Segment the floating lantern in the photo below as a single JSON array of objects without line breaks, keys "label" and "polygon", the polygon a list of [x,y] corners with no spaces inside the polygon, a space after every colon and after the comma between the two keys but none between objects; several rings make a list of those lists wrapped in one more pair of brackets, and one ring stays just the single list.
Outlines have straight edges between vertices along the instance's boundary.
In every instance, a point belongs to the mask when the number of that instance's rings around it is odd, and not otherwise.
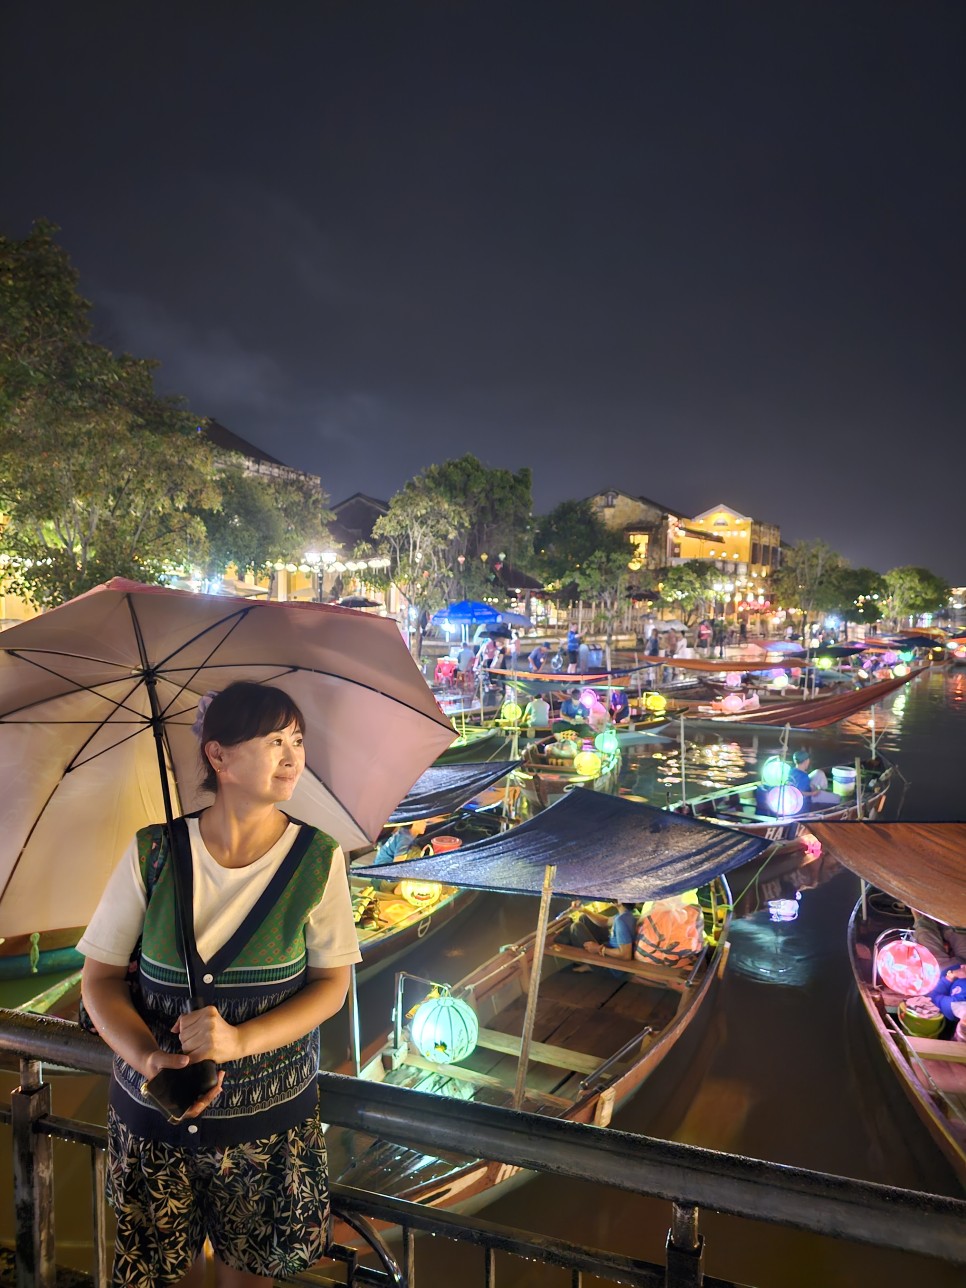
[{"label": "floating lantern", "polygon": [[523,713],[520,705],[515,702],[510,701],[504,703],[501,709],[500,716],[501,721],[509,723],[517,723],[521,718]]},{"label": "floating lantern", "polygon": [[595,777],[599,775],[602,764],[601,756],[595,752],[589,751],[582,751],[574,757],[574,768],[580,774],[587,777]]},{"label": "floating lantern", "polygon": [[940,969],[937,960],[931,951],[910,938],[899,938],[880,947],[875,955],[875,968],[885,984],[894,991],[909,997],[929,993],[939,981]]},{"label": "floating lantern", "polygon": [[414,907],[427,907],[437,902],[440,897],[442,890],[440,883],[433,881],[426,881],[409,878],[399,882],[398,892],[408,904]]},{"label": "floating lantern", "polygon": [[785,671],[772,672],[772,677],[770,683],[770,688],[781,690],[788,686],[789,678]]},{"label": "floating lantern", "polygon": [[909,666],[904,663],[900,663],[893,668],[893,675],[898,678],[908,675],[910,670]]},{"label": "floating lantern", "polygon": [[650,711],[658,713],[665,711],[667,704],[667,698],[662,694],[655,692],[648,692],[645,697],[645,707]]},{"label": "floating lantern", "polygon": [[890,667],[886,666],[882,666],[876,671],[875,676],[876,680],[884,680],[892,677],[893,673]]},{"label": "floating lantern", "polygon": [[804,803],[804,798],[801,792],[795,786],[788,784],[772,787],[765,796],[767,808],[778,817],[783,817],[796,814],[801,810]]},{"label": "floating lantern", "polygon": [[787,783],[790,776],[790,766],[778,756],[772,756],[765,760],[762,771],[762,781],[768,787],[777,787]]},{"label": "floating lantern", "polygon": [[424,1058],[435,1063],[445,1064],[456,1063],[468,1057],[475,1049],[479,1032],[479,1024],[473,1008],[464,1000],[445,995],[426,999],[417,1007],[410,1024],[410,1034],[413,1045]]},{"label": "floating lantern", "polygon": [[740,686],[741,682],[741,674],[736,672],[730,672],[725,674],[725,685],[730,688],[736,688]]},{"label": "floating lantern", "polygon": [[817,659],[816,665],[820,669],[827,670],[832,668],[833,660],[831,657],[821,657]]},{"label": "floating lantern", "polygon": [[891,667],[900,661],[899,655],[896,651],[890,650],[882,654],[882,661],[886,666]]},{"label": "floating lantern", "polygon": [[744,706],[744,699],[742,695],[733,693],[725,696],[722,701],[722,710],[730,714],[735,714],[743,710]]},{"label": "floating lantern", "polygon": [[596,750],[605,756],[613,753],[617,751],[619,747],[619,740],[616,733],[612,728],[604,731],[595,738],[594,743]]},{"label": "floating lantern", "polygon": [[907,650],[905,651],[901,651],[899,655],[901,661],[907,663],[914,661],[915,654],[913,650]]}]

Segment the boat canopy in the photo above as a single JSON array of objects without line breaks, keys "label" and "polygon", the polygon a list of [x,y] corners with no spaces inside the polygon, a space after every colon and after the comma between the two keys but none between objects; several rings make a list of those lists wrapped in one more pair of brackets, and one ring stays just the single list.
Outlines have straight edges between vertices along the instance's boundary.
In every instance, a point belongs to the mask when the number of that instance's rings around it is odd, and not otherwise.
[{"label": "boat canopy", "polygon": [[491,761],[458,763],[431,767],[422,774],[387,821],[392,824],[403,824],[452,812],[469,801],[480,792],[503,778],[521,762],[517,761]]},{"label": "boat canopy", "polygon": [[[759,837],[699,821],[641,803],[577,787],[546,810],[509,831],[470,844],[448,854],[410,860],[393,864],[392,877],[434,880],[473,889],[512,894],[541,894],[546,865],[556,865],[555,893],[577,898],[610,898],[633,904],[690,890],[766,851],[771,843]],[[352,874],[385,878],[386,867],[355,867]]]},{"label": "boat canopy", "polygon": [[858,875],[913,908],[946,924],[966,925],[966,823],[877,823],[865,821],[810,823],[809,828],[829,854]]}]

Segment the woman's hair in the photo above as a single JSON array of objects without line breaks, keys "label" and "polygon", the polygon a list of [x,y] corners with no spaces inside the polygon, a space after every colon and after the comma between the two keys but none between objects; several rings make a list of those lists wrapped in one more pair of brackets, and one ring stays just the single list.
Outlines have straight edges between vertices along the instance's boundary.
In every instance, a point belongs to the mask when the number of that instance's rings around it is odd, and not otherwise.
[{"label": "woman's hair", "polygon": [[200,751],[203,775],[202,788],[213,793],[217,792],[218,780],[204,749],[209,741],[215,741],[224,746],[234,746],[288,727],[294,723],[304,736],[306,719],[295,702],[279,688],[246,681],[236,681],[212,698],[204,714],[200,738]]}]

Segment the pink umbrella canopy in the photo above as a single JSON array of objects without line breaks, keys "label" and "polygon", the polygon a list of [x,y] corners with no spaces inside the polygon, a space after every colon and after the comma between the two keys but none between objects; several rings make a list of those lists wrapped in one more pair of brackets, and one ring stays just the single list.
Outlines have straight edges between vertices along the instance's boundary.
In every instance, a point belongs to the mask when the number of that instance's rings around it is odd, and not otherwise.
[{"label": "pink umbrella canopy", "polygon": [[0,936],[85,925],[112,869],[137,828],[164,818],[161,777],[152,724],[149,685],[154,684],[161,713],[169,787],[175,811],[189,812],[211,801],[200,789],[199,741],[192,730],[200,696],[240,679],[276,685],[291,695],[306,716],[306,771],[290,803],[291,814],[332,834],[348,851],[372,840],[413,783],[454,738],[452,726],[435,701],[392,621],[333,606],[228,599],[115,580],[0,635],[0,765],[5,789],[0,804]]}]

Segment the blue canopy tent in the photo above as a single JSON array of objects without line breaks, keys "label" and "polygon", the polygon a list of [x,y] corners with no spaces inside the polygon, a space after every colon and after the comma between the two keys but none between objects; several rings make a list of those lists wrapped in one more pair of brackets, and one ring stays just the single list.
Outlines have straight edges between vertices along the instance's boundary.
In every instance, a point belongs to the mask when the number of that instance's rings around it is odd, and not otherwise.
[{"label": "blue canopy tent", "polygon": [[517,765],[520,761],[491,761],[432,766],[420,777],[390,816],[388,822],[392,824],[403,824],[452,812],[469,801],[480,792],[503,778]]},{"label": "blue canopy tent", "polygon": [[[405,861],[394,866],[393,877],[433,880],[469,888],[511,894],[541,894],[547,865],[556,866],[554,893],[582,899],[613,898],[631,904],[684,892],[763,854],[772,844],[767,840],[618,797],[578,788],[538,815],[507,832],[468,845],[452,853]],[[378,868],[356,867],[353,874],[374,877],[385,874]]]},{"label": "blue canopy tent", "polygon": [[450,604],[444,609],[437,610],[431,617],[432,625],[448,625],[473,626],[497,623],[501,619],[498,610],[487,604],[477,601],[464,600]]}]

